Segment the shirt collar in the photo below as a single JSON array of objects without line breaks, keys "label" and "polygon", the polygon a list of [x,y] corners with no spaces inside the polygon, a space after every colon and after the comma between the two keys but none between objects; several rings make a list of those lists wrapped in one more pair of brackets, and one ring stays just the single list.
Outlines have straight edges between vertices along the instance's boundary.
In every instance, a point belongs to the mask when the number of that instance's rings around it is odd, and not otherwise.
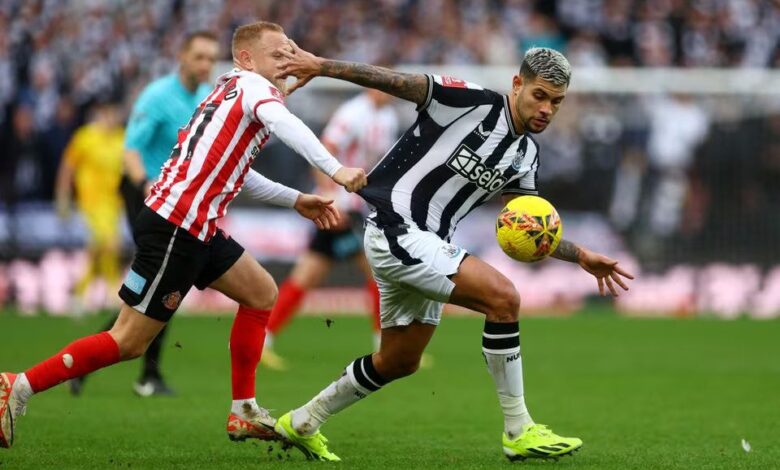
[{"label": "shirt collar", "polygon": [[507,125],[511,132],[513,137],[518,138],[524,134],[519,133],[516,129],[512,118],[511,111],[509,103],[509,99],[507,95],[503,96],[504,101],[505,117],[507,121]]}]

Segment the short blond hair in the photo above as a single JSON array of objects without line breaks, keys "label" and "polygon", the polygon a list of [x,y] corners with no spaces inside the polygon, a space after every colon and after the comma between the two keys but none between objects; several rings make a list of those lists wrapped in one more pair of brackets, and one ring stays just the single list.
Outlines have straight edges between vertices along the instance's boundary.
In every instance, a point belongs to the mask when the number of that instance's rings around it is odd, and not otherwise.
[{"label": "short blond hair", "polygon": [[285,33],[281,25],[271,22],[263,21],[258,21],[253,23],[243,25],[238,27],[234,32],[232,40],[232,53],[234,57],[236,57],[239,49],[245,44],[250,41],[260,39],[265,31],[273,31],[283,33]]}]

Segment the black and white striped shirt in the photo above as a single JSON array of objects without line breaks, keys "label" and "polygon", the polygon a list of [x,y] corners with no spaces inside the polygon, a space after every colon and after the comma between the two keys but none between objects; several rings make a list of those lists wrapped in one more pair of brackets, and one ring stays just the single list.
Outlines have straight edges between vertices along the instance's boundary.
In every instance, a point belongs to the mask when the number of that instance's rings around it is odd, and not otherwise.
[{"label": "black and white striped shirt", "polygon": [[368,185],[358,193],[376,210],[368,218],[382,228],[410,226],[435,233],[443,239],[450,240],[458,222],[475,208],[496,195],[508,193],[537,194],[538,144],[528,136],[517,133],[512,122],[508,98],[498,93],[452,77],[431,75],[427,77],[429,87],[426,102],[418,109],[419,117],[368,175]]}]

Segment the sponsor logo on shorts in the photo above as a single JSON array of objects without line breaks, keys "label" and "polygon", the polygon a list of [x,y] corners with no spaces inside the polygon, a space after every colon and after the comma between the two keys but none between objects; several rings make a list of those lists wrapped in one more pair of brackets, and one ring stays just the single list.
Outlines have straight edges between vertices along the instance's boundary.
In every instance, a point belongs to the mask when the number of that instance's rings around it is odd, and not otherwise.
[{"label": "sponsor logo on shorts", "polygon": [[143,277],[131,269],[128,273],[124,281],[124,284],[129,290],[140,296],[146,284],[147,280]]},{"label": "sponsor logo on shorts", "polygon": [[182,299],[182,295],[179,291],[175,291],[166,295],[162,298],[162,302],[165,307],[170,310],[176,310],[180,304]]},{"label": "sponsor logo on shorts", "polygon": [[445,254],[446,255],[451,258],[454,258],[460,253],[461,249],[460,247],[451,244],[447,244],[447,245],[442,246],[442,250]]}]

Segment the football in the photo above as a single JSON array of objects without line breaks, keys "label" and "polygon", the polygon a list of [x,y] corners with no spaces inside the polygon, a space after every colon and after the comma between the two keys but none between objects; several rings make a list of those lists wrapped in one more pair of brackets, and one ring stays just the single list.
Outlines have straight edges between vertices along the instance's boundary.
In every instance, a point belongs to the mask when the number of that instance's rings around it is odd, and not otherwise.
[{"label": "football", "polygon": [[545,258],[555,251],[562,237],[563,231],[562,221],[553,205],[543,198],[536,196],[521,196],[512,200],[502,209],[497,218],[496,227],[496,238],[501,248],[509,257],[522,262],[535,262]]}]

